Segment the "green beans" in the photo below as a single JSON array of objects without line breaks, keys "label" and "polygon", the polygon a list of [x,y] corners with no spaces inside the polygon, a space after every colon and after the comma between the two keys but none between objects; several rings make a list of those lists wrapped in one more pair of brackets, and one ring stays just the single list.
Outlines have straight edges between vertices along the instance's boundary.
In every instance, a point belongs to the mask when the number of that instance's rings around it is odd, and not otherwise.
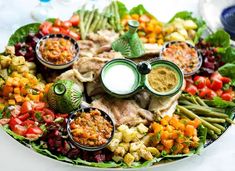
[{"label": "green beans", "polygon": [[221,130],[222,132],[225,131],[225,127],[222,126],[222,125],[215,123],[211,124],[213,125]]},{"label": "green beans", "polygon": [[214,131],[210,130],[209,129],[207,133],[214,139],[217,139],[218,137],[219,136],[215,134]]},{"label": "green beans", "polygon": [[192,119],[198,118],[202,123],[202,124],[210,130],[212,130],[217,134],[221,134],[221,130],[214,126],[208,122],[201,118],[197,115],[191,111],[186,108],[182,106],[177,105],[177,107],[180,111],[181,112],[187,116]]},{"label": "green beans", "polygon": [[227,121],[224,119],[218,118],[204,117],[199,117],[203,119],[204,119],[204,120],[209,122],[212,123],[224,123]]},{"label": "green beans", "polygon": [[205,103],[204,102],[201,98],[200,100],[200,97],[196,97],[195,99],[196,99],[198,103],[202,106],[208,107],[209,106]]}]

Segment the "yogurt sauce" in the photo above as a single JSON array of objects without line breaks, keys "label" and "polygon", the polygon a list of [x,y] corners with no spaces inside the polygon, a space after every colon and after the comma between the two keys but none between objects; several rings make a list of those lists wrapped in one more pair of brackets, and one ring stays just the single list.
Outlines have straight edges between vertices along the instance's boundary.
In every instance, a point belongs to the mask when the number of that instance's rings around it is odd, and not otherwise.
[{"label": "yogurt sauce", "polygon": [[106,71],[103,76],[103,82],[106,88],[115,93],[120,94],[127,94],[133,91],[136,87],[136,75],[134,70],[126,65],[122,64],[118,64],[114,65],[108,69]]}]

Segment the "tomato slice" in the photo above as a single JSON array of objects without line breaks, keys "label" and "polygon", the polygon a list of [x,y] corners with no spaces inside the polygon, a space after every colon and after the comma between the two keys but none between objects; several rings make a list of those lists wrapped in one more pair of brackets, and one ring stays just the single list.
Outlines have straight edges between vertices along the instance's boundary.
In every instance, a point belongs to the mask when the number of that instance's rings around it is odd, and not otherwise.
[{"label": "tomato slice", "polygon": [[30,114],[28,113],[24,113],[26,114],[23,114],[17,117],[22,121],[24,121],[29,118]]},{"label": "tomato slice", "polygon": [[32,103],[28,101],[26,101],[22,104],[21,109],[21,114],[27,113],[31,111],[32,111],[33,107],[32,108]]},{"label": "tomato slice", "polygon": [[26,132],[27,132],[27,128],[25,126],[19,125],[18,124],[14,126],[12,130],[14,132],[19,135],[24,136],[25,136]]},{"label": "tomato slice", "polygon": [[46,108],[42,111],[46,112],[42,115],[43,120],[47,123],[53,122],[55,118],[55,115],[52,110]]},{"label": "tomato slice", "polygon": [[80,19],[79,21],[79,15],[78,14],[74,14],[70,19],[69,21],[73,24],[71,25],[77,27],[79,23]]}]

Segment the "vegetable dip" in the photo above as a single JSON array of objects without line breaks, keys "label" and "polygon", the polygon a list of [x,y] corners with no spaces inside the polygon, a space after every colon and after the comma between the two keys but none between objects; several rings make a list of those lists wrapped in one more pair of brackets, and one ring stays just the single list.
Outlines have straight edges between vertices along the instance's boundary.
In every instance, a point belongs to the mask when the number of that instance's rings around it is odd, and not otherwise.
[{"label": "vegetable dip", "polygon": [[103,78],[103,82],[106,87],[106,88],[115,93],[122,94],[127,94],[131,92],[132,92],[132,90],[136,88],[136,76],[135,71],[131,68],[124,64],[118,64],[109,68],[105,73]]}]

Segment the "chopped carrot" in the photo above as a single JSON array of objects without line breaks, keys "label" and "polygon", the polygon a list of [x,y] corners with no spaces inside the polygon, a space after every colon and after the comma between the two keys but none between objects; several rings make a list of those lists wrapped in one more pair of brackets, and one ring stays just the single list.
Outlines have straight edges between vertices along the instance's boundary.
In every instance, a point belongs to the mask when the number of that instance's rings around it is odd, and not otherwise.
[{"label": "chopped carrot", "polygon": [[17,94],[15,94],[14,97],[16,102],[18,103],[23,101],[23,99],[21,95]]},{"label": "chopped carrot", "polygon": [[12,86],[5,85],[3,88],[3,96],[8,97],[10,93],[13,93],[13,89],[14,90]]},{"label": "chopped carrot", "polygon": [[187,125],[185,129],[185,135],[188,136],[193,136],[195,131],[195,130],[194,126],[190,125]]},{"label": "chopped carrot", "polygon": [[153,124],[152,122],[152,126],[151,124],[153,130],[155,134],[161,131],[162,129],[163,131],[163,126],[155,122]]},{"label": "chopped carrot", "polygon": [[174,141],[172,140],[161,140],[161,142],[164,146],[166,149],[171,149],[173,147],[174,143]]}]

